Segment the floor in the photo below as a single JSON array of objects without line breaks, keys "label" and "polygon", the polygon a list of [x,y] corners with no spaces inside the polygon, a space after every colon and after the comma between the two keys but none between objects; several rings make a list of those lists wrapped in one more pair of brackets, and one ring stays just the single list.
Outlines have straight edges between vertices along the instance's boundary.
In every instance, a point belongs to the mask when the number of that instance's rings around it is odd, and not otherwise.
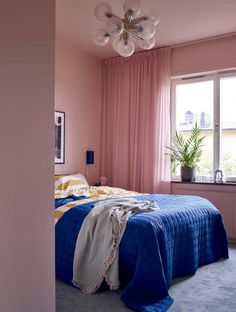
[{"label": "floor", "polygon": [[[221,260],[215,263],[199,268],[195,275],[185,278],[179,278],[175,280],[169,291],[169,293],[175,301],[168,312],[236,312],[236,245],[230,245],[230,258],[227,260]],[[56,292],[57,312],[88,312],[92,311],[101,312],[126,312],[130,311],[119,299],[120,291],[112,292],[99,292],[95,295],[85,296],[77,289],[58,281],[56,283],[57,290]]]}]

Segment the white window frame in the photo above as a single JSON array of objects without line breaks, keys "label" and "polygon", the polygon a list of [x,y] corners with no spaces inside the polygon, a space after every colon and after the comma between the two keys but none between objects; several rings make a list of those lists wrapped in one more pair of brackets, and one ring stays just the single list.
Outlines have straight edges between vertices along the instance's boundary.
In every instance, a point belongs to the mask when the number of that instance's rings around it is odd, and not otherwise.
[{"label": "white window frame", "polygon": [[[230,71],[226,72],[216,72],[212,74],[207,74],[203,75],[193,76],[178,77],[172,78],[171,89],[171,136],[173,137],[176,131],[176,86],[178,85],[192,83],[196,82],[213,81],[213,119],[214,117],[213,124],[213,168],[214,172],[220,167],[221,159],[220,160],[221,154],[221,131],[220,108],[220,79],[230,77],[236,77],[236,71]],[[202,176],[203,180],[213,181],[213,177],[203,177]],[[171,175],[173,180],[177,180],[181,177],[175,175]],[[236,181],[236,177],[232,179]]]}]

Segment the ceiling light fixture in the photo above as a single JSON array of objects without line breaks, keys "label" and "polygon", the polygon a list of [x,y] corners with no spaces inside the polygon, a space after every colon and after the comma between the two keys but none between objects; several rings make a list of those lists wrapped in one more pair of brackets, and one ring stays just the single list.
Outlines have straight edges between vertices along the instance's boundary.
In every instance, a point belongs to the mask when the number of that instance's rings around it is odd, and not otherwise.
[{"label": "ceiling light fixture", "polygon": [[155,44],[155,26],[159,23],[160,17],[155,15],[151,10],[146,10],[142,16],[139,16],[141,12],[141,4],[139,0],[125,0],[123,7],[125,13],[123,19],[113,14],[112,9],[108,3],[99,3],[95,8],[95,15],[99,21],[106,22],[105,27],[99,29],[94,32],[94,43],[101,46],[106,45],[109,41],[109,39],[113,40],[113,49],[123,57],[129,57],[134,53],[135,47],[134,43],[132,39],[137,39],[141,48],[147,50],[153,48]]}]

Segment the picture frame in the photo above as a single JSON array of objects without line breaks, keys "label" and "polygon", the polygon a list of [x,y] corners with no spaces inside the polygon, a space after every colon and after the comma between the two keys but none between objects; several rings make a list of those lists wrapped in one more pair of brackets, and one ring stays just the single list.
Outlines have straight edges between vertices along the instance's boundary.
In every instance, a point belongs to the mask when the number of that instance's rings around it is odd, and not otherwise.
[{"label": "picture frame", "polygon": [[65,162],[65,112],[57,111],[55,111],[55,122],[54,120],[55,126],[55,146],[54,163],[57,164],[64,164]]}]

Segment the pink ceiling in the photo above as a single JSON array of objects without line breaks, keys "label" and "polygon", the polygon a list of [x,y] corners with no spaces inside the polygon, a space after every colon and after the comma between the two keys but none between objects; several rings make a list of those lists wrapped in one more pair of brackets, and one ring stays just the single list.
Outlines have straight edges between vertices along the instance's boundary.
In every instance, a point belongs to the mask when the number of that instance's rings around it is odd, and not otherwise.
[{"label": "pink ceiling", "polygon": [[[169,45],[173,45],[186,42],[210,37],[230,33],[236,31],[236,0],[142,0],[142,6],[144,9],[148,8],[157,10],[161,18],[160,22],[156,29],[156,47]],[[81,0],[56,0],[57,6],[57,35],[77,45],[81,51],[98,58],[104,58],[117,55],[112,48],[110,43],[104,47],[95,46],[92,41],[93,31],[101,26],[102,23],[98,21],[94,15],[94,9],[97,3],[102,2],[106,2],[110,4],[114,13],[122,17],[123,13],[122,7],[124,2],[120,0]]]}]

